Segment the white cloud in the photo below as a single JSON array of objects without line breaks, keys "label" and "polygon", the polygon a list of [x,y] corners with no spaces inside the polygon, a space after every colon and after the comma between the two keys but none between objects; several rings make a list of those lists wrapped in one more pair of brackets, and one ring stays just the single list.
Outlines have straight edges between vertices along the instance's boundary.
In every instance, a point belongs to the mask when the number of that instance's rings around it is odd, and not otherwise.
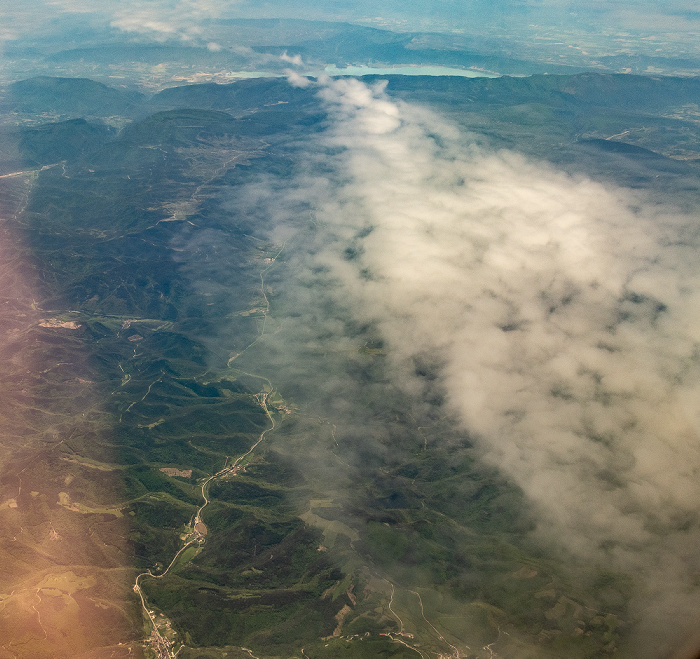
[{"label": "white cloud", "polygon": [[156,37],[165,38],[177,35],[184,40],[190,40],[198,31],[197,21],[219,15],[221,8],[209,2],[193,2],[189,0],[152,0],[150,2],[126,3],[114,7],[110,25],[124,31],[149,34]]},{"label": "white cloud", "polygon": [[292,86],[302,88],[309,87],[312,83],[310,79],[301,75],[297,72],[291,69],[285,69],[285,73],[288,81]]},{"label": "white cloud", "polygon": [[298,54],[291,56],[285,51],[280,57],[281,60],[292,64],[295,66],[303,66],[303,60],[300,54]]},{"label": "white cloud", "polygon": [[[687,590],[700,565],[694,547],[700,540],[700,281],[698,219],[653,203],[641,193],[570,176],[510,152],[484,153],[435,113],[388,99],[380,84],[370,88],[353,79],[323,80],[318,91],[334,121],[322,144],[342,153],[334,160],[341,185],[335,189],[324,179],[308,179],[305,191],[317,206],[317,218],[327,226],[327,249],[316,257],[344,281],[343,298],[352,301],[357,317],[377,322],[387,345],[397,383],[419,392],[414,362],[420,356],[437,358],[451,408],[478,443],[484,462],[495,466],[522,488],[540,520],[537,533],[589,564],[611,566],[636,578],[640,606],[654,600],[656,610],[642,614],[657,657],[663,641],[672,644],[700,613],[700,592]],[[349,261],[340,256],[347,245],[355,245],[358,257]],[[673,619],[673,639],[662,627]]]},{"label": "white cloud", "polygon": [[229,16],[231,10],[240,4],[237,0],[216,1],[212,0],[138,0],[108,1],[97,7],[92,0],[49,0],[46,4],[52,14],[58,13],[69,14],[92,14],[105,20],[113,27],[126,32],[142,34],[160,40],[175,37],[188,41],[196,38],[201,32],[201,21],[212,18]]}]

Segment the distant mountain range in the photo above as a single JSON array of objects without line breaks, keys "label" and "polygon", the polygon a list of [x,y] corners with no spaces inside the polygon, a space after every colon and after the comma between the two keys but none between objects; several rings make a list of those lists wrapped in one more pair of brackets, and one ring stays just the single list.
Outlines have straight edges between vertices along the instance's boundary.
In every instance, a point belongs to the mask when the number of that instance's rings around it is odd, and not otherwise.
[{"label": "distant mountain range", "polygon": [[187,43],[168,41],[161,43],[147,42],[112,31],[82,34],[77,47],[74,40],[63,47],[54,43],[47,49],[40,40],[32,44],[14,45],[9,41],[4,54],[6,59],[21,62],[25,70],[31,70],[33,61],[37,71],[57,67],[87,71],[103,67],[151,65],[164,65],[190,73],[194,67],[211,72],[226,68],[231,70],[280,72],[287,64],[279,59],[279,55],[301,56],[310,67],[361,65],[389,66],[402,65],[424,65],[475,68],[507,75],[527,75],[539,73],[564,74],[594,69],[605,72],[686,74],[693,75],[700,71],[700,61],[687,56],[674,57],[667,54],[635,54],[622,50],[597,56],[589,55],[581,48],[566,51],[566,55],[553,55],[544,44],[558,41],[552,33],[540,48],[537,43],[527,43],[517,47],[494,38],[423,32],[397,32],[349,23],[287,19],[210,19],[202,22],[202,39]]}]

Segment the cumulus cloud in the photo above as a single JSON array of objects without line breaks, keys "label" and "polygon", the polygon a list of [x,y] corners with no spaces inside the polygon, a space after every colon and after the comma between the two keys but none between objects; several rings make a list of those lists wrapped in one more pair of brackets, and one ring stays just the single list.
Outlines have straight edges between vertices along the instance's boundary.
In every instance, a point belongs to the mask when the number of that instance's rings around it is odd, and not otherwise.
[{"label": "cumulus cloud", "polygon": [[[340,294],[359,321],[375,323],[385,341],[396,383],[418,396],[422,386],[416,363],[432,362],[447,393],[449,408],[478,445],[484,463],[495,467],[521,487],[537,516],[537,536],[563,549],[583,564],[611,567],[636,579],[638,613],[654,640],[652,657],[692,626],[700,612],[700,592],[689,587],[700,568],[695,548],[700,540],[700,384],[700,269],[697,265],[698,218],[655,203],[642,193],[570,176],[511,152],[487,152],[433,112],[389,99],[381,84],[370,87],[356,80],[321,78],[317,89],[331,117],[331,126],[316,145],[335,169],[331,177],[310,171],[296,182],[319,221],[326,246],[313,255],[315,266],[329,269],[343,284]],[[673,638],[662,627],[673,618]]]},{"label": "cumulus cloud", "polygon": [[200,33],[200,29],[197,23],[204,19],[220,15],[221,7],[211,2],[194,2],[190,0],[151,0],[150,2],[134,4],[130,3],[113,8],[113,15],[110,25],[124,31],[148,34],[153,37],[167,38],[176,35],[185,41],[190,40]]},{"label": "cumulus cloud", "polygon": [[288,81],[292,86],[300,88],[304,88],[309,87],[313,82],[308,78],[291,69],[285,69],[285,73]]},{"label": "cumulus cloud", "polygon": [[285,51],[280,57],[281,60],[292,64],[295,66],[303,66],[303,60],[300,54],[298,54],[291,56]]},{"label": "cumulus cloud", "polygon": [[76,14],[92,14],[108,22],[110,26],[126,32],[142,34],[157,40],[163,40],[175,37],[187,41],[198,38],[201,33],[201,22],[207,19],[228,16],[230,11],[240,3],[235,0],[226,0],[222,2],[211,0],[126,0],[119,2],[106,2],[97,8],[92,0],[47,0],[44,5],[53,13],[59,12],[65,15]]}]

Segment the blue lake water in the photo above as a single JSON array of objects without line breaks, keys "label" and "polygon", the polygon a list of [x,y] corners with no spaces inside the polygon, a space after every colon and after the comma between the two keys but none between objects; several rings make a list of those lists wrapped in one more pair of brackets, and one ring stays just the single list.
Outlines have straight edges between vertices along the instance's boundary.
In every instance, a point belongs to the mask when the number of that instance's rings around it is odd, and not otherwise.
[{"label": "blue lake water", "polygon": [[386,67],[356,66],[350,66],[342,68],[338,68],[334,65],[325,66],[325,73],[331,76],[337,76],[348,75],[352,76],[373,75],[420,75],[443,76],[481,77],[496,78],[501,76],[495,73],[480,70],[455,68],[439,66],[408,66]]}]

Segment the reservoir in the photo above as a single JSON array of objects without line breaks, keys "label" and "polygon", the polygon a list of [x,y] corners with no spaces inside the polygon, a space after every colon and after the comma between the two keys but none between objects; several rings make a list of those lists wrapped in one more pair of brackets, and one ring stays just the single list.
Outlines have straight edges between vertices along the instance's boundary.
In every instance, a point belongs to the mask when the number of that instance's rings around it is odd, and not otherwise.
[{"label": "reservoir", "polygon": [[466,69],[437,66],[424,66],[420,65],[388,67],[354,66],[350,66],[342,68],[338,68],[334,65],[325,66],[324,72],[328,75],[333,76],[394,75],[419,75],[442,76],[481,77],[494,78],[501,77],[497,73],[473,69]]}]

